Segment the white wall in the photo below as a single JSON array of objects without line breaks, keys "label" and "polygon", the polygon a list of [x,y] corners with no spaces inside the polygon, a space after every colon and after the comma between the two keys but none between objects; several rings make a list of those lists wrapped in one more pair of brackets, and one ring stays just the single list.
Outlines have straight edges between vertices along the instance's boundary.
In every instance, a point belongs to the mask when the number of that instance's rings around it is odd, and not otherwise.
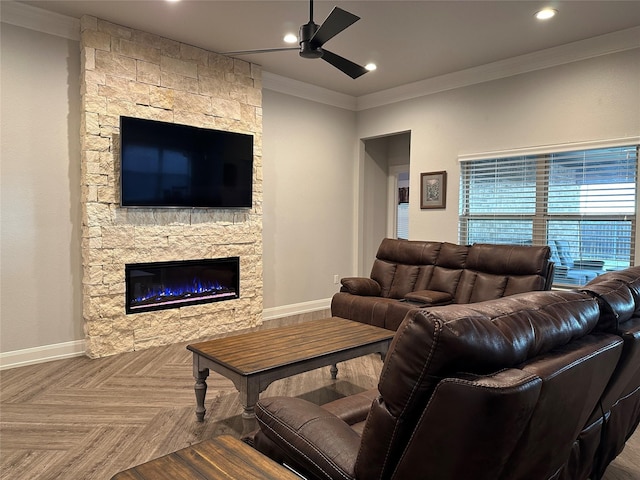
[{"label": "white wall", "polygon": [[387,236],[389,210],[389,179],[389,136],[364,140],[363,145],[364,157],[358,180],[362,187],[362,207],[359,214],[359,223],[361,227],[361,239],[356,248],[359,254],[358,270],[354,273],[359,276],[366,276],[370,274],[374,259],[382,239]]},{"label": "white wall", "polygon": [[[366,138],[404,130],[411,130],[410,238],[457,242],[459,155],[540,146],[605,140],[640,136],[640,48],[478,84],[358,112],[358,138]],[[419,210],[419,173],[440,170],[448,171],[447,210]]]},{"label": "white wall", "polygon": [[81,305],[80,190],[79,121],[80,116],[79,65],[79,47],[77,42],[3,23],[1,31],[1,163],[1,284],[0,351],[4,352],[83,339]]},{"label": "white wall", "polygon": [[263,248],[264,304],[268,316],[278,316],[279,308],[304,303],[324,300],[325,307],[339,286],[334,283],[334,275],[345,276],[351,271],[353,254],[354,197],[353,192],[357,146],[355,130],[355,112],[314,102],[264,89],[263,94],[263,167],[264,183]]}]

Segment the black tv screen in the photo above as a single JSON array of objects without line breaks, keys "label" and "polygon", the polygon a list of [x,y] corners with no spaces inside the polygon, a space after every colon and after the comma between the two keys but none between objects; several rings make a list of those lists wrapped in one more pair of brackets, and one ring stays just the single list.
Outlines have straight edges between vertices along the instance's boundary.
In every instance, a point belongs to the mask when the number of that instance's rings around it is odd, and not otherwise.
[{"label": "black tv screen", "polygon": [[194,207],[217,208],[250,208],[252,204],[253,164],[253,135],[229,132],[122,116],[120,120],[121,160],[121,206],[126,207]]}]

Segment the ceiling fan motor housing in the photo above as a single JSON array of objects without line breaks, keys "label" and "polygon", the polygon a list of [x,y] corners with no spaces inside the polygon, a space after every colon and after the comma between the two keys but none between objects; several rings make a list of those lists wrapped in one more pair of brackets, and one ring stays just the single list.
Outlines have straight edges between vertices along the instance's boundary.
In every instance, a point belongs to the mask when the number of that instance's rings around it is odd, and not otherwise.
[{"label": "ceiling fan motor housing", "polygon": [[300,50],[299,55],[304,58],[313,59],[322,57],[323,53],[322,49],[318,46],[312,47],[311,40],[320,26],[310,20],[310,22],[301,26],[299,31],[300,45]]}]

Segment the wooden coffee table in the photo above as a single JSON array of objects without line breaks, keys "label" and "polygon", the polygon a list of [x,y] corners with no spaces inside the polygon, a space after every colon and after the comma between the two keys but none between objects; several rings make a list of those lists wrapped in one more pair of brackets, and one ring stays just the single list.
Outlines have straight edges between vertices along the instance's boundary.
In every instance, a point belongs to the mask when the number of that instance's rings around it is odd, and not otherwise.
[{"label": "wooden coffee table", "polygon": [[234,479],[243,480],[300,480],[300,477],[252,448],[238,439],[228,436],[222,436],[204,441],[163,456],[113,475],[112,480],[230,480]]},{"label": "wooden coffee table", "polygon": [[325,366],[331,365],[331,376],[335,379],[337,375],[336,363],[372,353],[386,354],[395,332],[361,323],[336,317],[332,317],[288,326],[262,330],[188,345],[187,349],[193,352],[193,371],[195,379],[196,411],[197,421],[203,421],[206,410],[204,406],[207,387],[206,380],[210,369],[232,380],[240,395],[240,401],[244,410],[245,430],[254,425],[254,408],[261,392],[274,381]]}]

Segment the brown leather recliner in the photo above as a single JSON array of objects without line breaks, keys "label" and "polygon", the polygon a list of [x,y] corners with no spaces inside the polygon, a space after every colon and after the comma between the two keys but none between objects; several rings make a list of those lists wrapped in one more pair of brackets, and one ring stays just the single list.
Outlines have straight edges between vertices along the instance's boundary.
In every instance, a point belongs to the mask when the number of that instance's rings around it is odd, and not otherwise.
[{"label": "brown leather recliner", "polygon": [[297,398],[274,397],[260,400],[255,408],[260,430],[248,441],[265,454],[296,469],[309,479],[435,479],[514,480],[557,479],[566,473],[579,438],[592,413],[596,411],[623,351],[624,341],[619,335],[603,332],[592,333],[600,318],[600,306],[592,294],[584,292],[531,292],[473,304],[438,307],[410,311],[398,329],[384,363],[377,389],[319,406]]}]

